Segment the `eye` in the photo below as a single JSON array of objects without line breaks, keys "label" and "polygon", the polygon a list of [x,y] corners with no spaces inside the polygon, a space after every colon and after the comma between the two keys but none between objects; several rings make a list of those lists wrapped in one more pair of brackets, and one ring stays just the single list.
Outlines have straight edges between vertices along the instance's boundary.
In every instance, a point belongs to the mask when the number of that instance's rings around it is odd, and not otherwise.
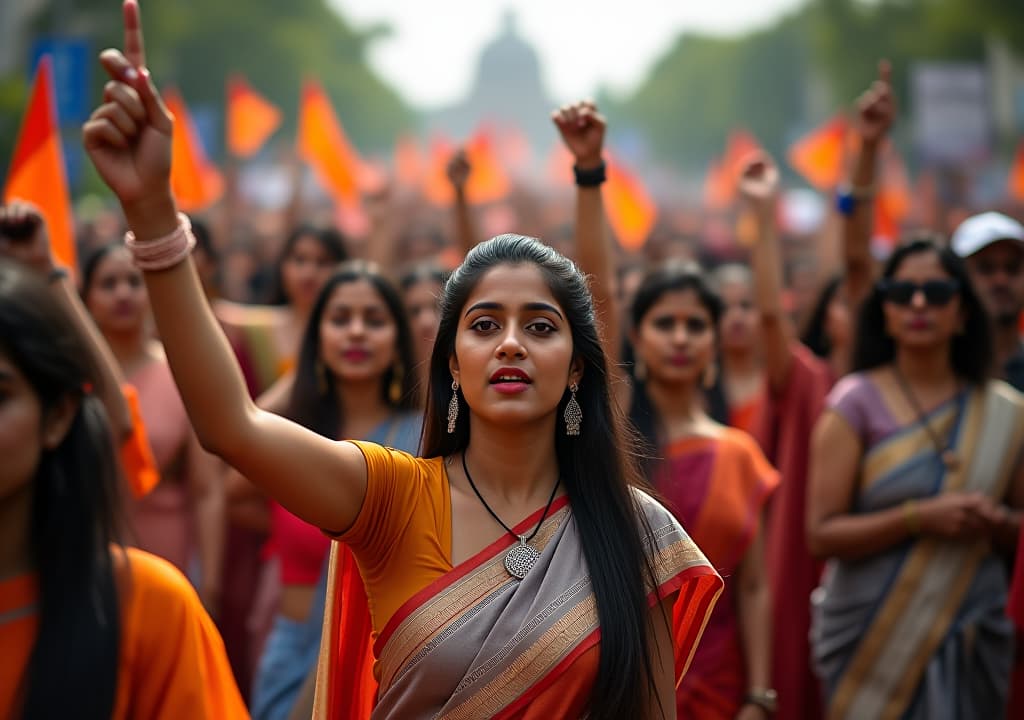
[{"label": "eye", "polygon": [[686,321],[687,330],[691,333],[696,334],[704,333],[709,327],[709,323],[701,318],[691,318]]},{"label": "eye", "polygon": [[493,320],[486,318],[481,318],[471,324],[470,328],[479,332],[489,332],[498,329],[498,325]]},{"label": "eye", "polygon": [[655,328],[660,331],[667,332],[672,331],[674,324],[674,319],[670,317],[664,316],[655,318],[652,323]]},{"label": "eye", "polygon": [[547,334],[557,331],[556,327],[546,320],[538,320],[526,325],[527,329],[533,332],[541,334]]}]

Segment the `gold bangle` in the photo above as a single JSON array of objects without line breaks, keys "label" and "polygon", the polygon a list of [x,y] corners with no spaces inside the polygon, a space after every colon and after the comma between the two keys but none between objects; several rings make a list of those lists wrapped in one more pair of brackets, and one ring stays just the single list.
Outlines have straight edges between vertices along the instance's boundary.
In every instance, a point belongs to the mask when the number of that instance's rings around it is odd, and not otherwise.
[{"label": "gold bangle", "polygon": [[921,524],[917,501],[913,499],[908,499],[902,504],[903,514],[903,518],[908,531],[913,536],[919,535],[921,531]]}]

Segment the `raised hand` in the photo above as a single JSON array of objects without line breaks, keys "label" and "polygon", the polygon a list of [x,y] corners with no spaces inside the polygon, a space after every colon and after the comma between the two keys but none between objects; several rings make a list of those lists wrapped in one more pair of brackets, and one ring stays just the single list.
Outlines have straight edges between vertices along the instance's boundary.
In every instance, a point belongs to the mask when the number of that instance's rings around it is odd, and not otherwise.
[{"label": "raised hand", "polygon": [[877,144],[886,136],[893,123],[896,112],[896,99],[893,93],[891,82],[891,64],[886,60],[881,60],[878,67],[878,79],[856,100],[857,126],[862,139],[865,143]]},{"label": "raised hand", "polygon": [[574,157],[576,166],[581,169],[591,169],[601,165],[606,125],[606,120],[598,111],[596,105],[590,101],[583,101],[571,105],[567,105],[552,113],[552,119],[560,134],[567,148]]},{"label": "raised hand", "polygon": [[103,180],[117,196],[128,214],[136,206],[170,202],[171,139],[173,120],[156,89],[146,65],[139,7],[136,0],[125,0],[123,7],[125,36],[124,53],[109,48],[100,55],[101,64],[111,79],[104,88],[103,102],[93,113],[83,127],[83,142],[85,149]]},{"label": "raised hand", "polygon": [[453,154],[446,167],[446,174],[449,181],[456,192],[463,192],[465,189],[472,170],[468,157],[464,149],[459,149]]},{"label": "raised hand", "polygon": [[770,209],[774,203],[779,192],[780,178],[778,169],[771,157],[764,153],[759,152],[750,156],[744,163],[739,182],[739,191],[744,200],[757,209]]},{"label": "raised hand", "polygon": [[53,269],[53,265],[49,237],[45,220],[37,208],[29,203],[15,200],[5,206],[0,206],[0,257],[5,257],[22,264],[40,273],[46,273]]}]

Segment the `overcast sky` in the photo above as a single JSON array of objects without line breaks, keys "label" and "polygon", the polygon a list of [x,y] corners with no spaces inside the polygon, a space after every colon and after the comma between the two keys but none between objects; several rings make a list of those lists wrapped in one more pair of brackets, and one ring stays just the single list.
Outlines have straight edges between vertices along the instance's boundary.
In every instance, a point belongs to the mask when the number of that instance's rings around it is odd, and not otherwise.
[{"label": "overcast sky", "polygon": [[425,107],[443,105],[460,97],[469,86],[479,51],[500,31],[505,11],[512,9],[517,14],[521,33],[535,45],[545,71],[548,89],[559,102],[592,93],[602,83],[619,90],[632,88],[683,29],[729,34],[760,26],[801,4],[800,0],[329,0],[357,28],[383,21],[391,25],[394,35],[378,41],[369,59],[376,70],[414,104]]}]

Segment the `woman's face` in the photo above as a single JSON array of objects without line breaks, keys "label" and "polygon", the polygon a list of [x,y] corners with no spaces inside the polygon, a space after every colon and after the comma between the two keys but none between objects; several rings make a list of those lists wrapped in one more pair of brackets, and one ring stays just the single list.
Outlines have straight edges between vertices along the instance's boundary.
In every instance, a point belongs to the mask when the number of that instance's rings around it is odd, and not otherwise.
[{"label": "woman's face", "polygon": [[429,363],[440,319],[438,301],[441,290],[441,285],[431,280],[421,280],[410,286],[405,292],[404,297],[405,305],[410,324],[410,328],[416,348],[418,362]]},{"label": "woman's face", "polygon": [[643,317],[640,325],[636,330],[636,352],[646,365],[648,381],[670,384],[697,384],[715,357],[715,333],[711,314],[701,302],[697,293],[691,289],[666,292],[653,304]]},{"label": "woman's face", "polygon": [[546,419],[552,419],[567,388],[573,382],[580,382],[581,368],[574,360],[572,332],[563,309],[554,298],[539,268],[532,264],[498,265],[484,274],[466,301],[459,319],[454,353],[450,360],[451,374],[461,384],[461,390],[475,420],[510,428],[527,426]]},{"label": "woman's face", "polygon": [[943,268],[938,255],[931,251],[912,254],[904,259],[888,281],[889,290],[883,303],[883,309],[887,332],[898,346],[913,349],[939,348],[949,343],[955,335],[961,331],[964,322],[959,293],[956,288],[949,285],[953,280]]},{"label": "woman's face", "polygon": [[721,345],[723,353],[739,352],[750,352],[756,347],[758,331],[757,313],[753,299],[752,289],[749,283],[737,280],[730,280],[721,286],[720,295],[724,305],[724,311],[720,321]]},{"label": "woman's face", "polygon": [[148,311],[148,299],[141,272],[135,266],[127,249],[118,247],[110,251],[98,262],[85,298],[85,302],[97,325],[106,334],[119,334],[142,331]]},{"label": "woman's face", "polygon": [[285,257],[281,267],[282,285],[286,296],[292,305],[299,308],[310,308],[324,285],[331,275],[335,262],[322,243],[313,235],[303,235],[296,240],[290,251]]},{"label": "woman's face", "polygon": [[332,292],[325,306],[320,323],[320,360],[339,382],[362,383],[379,380],[398,358],[396,349],[398,332],[396,323],[382,297],[369,281],[358,280],[339,284]]}]

